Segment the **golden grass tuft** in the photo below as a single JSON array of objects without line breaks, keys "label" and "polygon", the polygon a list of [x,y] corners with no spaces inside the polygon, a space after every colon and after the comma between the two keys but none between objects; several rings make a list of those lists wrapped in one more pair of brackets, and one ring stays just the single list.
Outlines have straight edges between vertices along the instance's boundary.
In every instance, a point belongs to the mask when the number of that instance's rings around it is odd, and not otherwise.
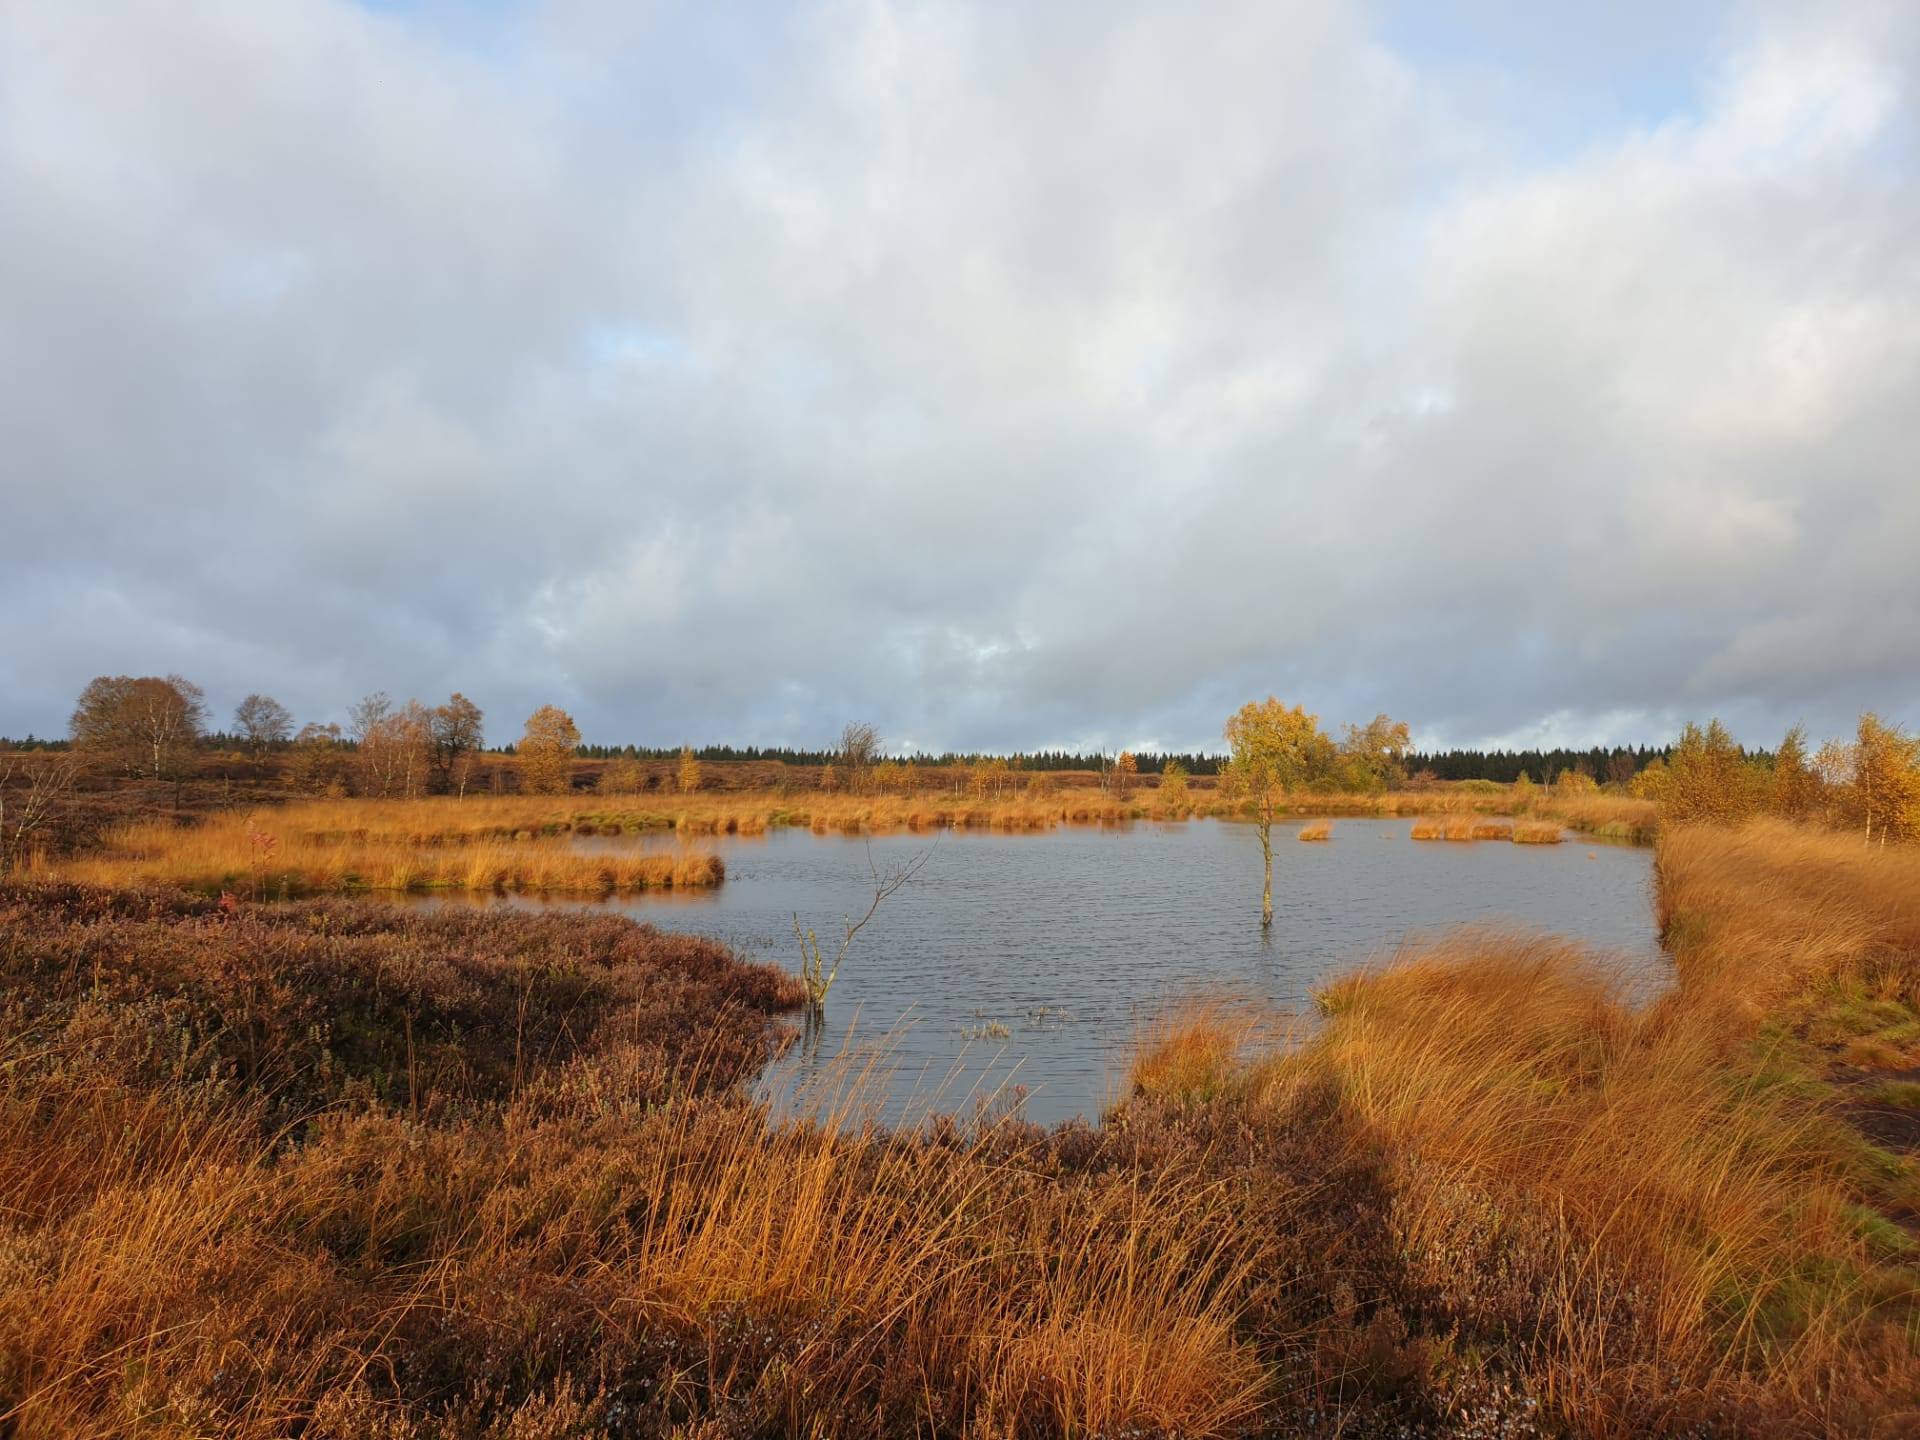
[{"label": "golden grass tuft", "polygon": [[1560,844],[1564,839],[1563,827],[1558,822],[1520,821],[1512,825],[1510,838],[1513,844]]},{"label": "golden grass tuft", "polygon": [[1301,842],[1320,842],[1329,841],[1331,836],[1331,822],[1323,819],[1304,823],[1299,830],[1296,837]]},{"label": "golden grass tuft", "polygon": [[1481,824],[1469,815],[1457,814],[1434,817],[1426,817],[1415,821],[1410,830],[1410,838],[1417,840],[1463,842],[1480,838],[1477,833]]}]

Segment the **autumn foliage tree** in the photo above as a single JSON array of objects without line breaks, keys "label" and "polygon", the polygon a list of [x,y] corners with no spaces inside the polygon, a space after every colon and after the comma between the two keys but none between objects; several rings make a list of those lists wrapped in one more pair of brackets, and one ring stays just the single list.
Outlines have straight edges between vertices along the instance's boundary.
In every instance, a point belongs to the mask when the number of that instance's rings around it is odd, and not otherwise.
[{"label": "autumn foliage tree", "polygon": [[1262,926],[1272,925],[1272,826],[1290,789],[1303,787],[1327,772],[1334,758],[1334,745],[1319,729],[1318,718],[1297,705],[1289,708],[1271,696],[1261,702],[1248,702],[1228,720],[1224,730],[1231,757],[1222,775],[1228,794],[1250,807],[1263,852]]},{"label": "autumn foliage tree", "polygon": [[345,794],[349,769],[348,755],[342,730],[337,724],[308,723],[295,736],[289,749],[287,764],[288,781],[294,789],[313,794]]},{"label": "autumn foliage tree", "polygon": [[679,791],[683,794],[691,794],[697,792],[702,786],[702,768],[701,763],[691,746],[683,745],[679,756],[676,779]]},{"label": "autumn foliage tree", "polygon": [[1405,759],[1410,745],[1410,727],[1382,713],[1363,726],[1347,725],[1337,752],[1343,789],[1379,793],[1400,786],[1406,779]]},{"label": "autumn foliage tree", "polygon": [[623,757],[612,760],[603,767],[595,783],[595,790],[599,793],[611,795],[631,795],[639,793],[645,787],[645,774],[638,760]]},{"label": "autumn foliage tree", "polygon": [[431,713],[416,700],[396,710],[384,692],[376,692],[355,705],[349,713],[355,743],[361,793],[379,798],[414,797],[424,791],[431,761]]},{"label": "autumn foliage tree", "polygon": [[580,743],[580,732],[571,717],[557,706],[543,705],[529,717],[523,736],[517,747],[522,785],[531,794],[565,794],[571,787],[572,763]]},{"label": "autumn foliage tree", "polygon": [[440,788],[464,795],[476,757],[484,740],[484,715],[479,706],[459,692],[454,692],[446,703],[435,707],[428,713],[426,722],[432,767]]},{"label": "autumn foliage tree", "polygon": [[235,732],[241,739],[252,759],[257,762],[262,761],[270,750],[287,742],[293,733],[293,717],[285,706],[273,698],[259,693],[252,693],[245,697],[236,708],[234,715]]},{"label": "autumn foliage tree", "polygon": [[1161,806],[1170,813],[1184,812],[1190,803],[1188,772],[1185,766],[1178,761],[1169,760],[1164,766],[1161,773],[1157,797]]},{"label": "autumn foliage tree", "polygon": [[1807,818],[1819,800],[1822,783],[1809,762],[1803,727],[1795,726],[1787,732],[1775,756],[1767,807],[1774,813],[1784,818],[1797,820]]},{"label": "autumn foliage tree", "polygon": [[156,781],[178,777],[191,750],[204,734],[206,715],[203,691],[177,674],[164,677],[100,676],[91,681],[81,693],[69,725],[76,750]]},{"label": "autumn foliage tree", "polygon": [[1719,719],[1713,719],[1705,729],[1691,722],[1685,727],[1668,760],[1663,802],[1666,818],[1681,823],[1735,824],[1753,813],[1757,793],[1744,754]]},{"label": "autumn foliage tree", "polygon": [[1852,821],[1861,827],[1867,843],[1908,843],[1920,838],[1920,741],[1868,711],[1860,717],[1852,753],[1852,778],[1844,793]]}]

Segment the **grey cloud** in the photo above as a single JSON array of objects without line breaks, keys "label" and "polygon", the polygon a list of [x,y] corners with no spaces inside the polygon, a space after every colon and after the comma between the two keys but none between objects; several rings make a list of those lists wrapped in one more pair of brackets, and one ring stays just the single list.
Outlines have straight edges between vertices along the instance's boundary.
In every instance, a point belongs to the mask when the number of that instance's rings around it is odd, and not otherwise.
[{"label": "grey cloud", "polygon": [[816,741],[856,714],[920,744],[1209,743],[1230,705],[1272,689],[1343,720],[1389,709],[1430,740],[1647,738],[1712,709],[1767,733],[1799,718],[1832,729],[1868,703],[1918,720],[1919,501],[1903,427],[1920,392],[1913,89],[1920,21],[1897,5],[1741,6],[1697,55],[1698,111],[1625,130],[1609,115],[1584,144],[1543,161],[1416,53],[1394,54],[1358,3],[994,7],[877,3],[761,13],[555,0],[473,22],[453,7],[370,13],[342,0],[80,7],[26,0],[0,15],[0,430],[7,434],[0,606],[24,618],[0,650],[0,732],[58,729],[80,684],[101,670],[184,670],[224,705],[258,687],[317,717],[369,690],[478,696],[502,733],[544,699],[569,705],[594,739]]}]

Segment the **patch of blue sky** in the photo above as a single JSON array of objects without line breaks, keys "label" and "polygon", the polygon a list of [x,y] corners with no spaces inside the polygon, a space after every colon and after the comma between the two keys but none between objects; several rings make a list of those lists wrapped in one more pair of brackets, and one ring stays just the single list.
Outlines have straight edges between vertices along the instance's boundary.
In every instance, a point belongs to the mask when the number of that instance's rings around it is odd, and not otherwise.
[{"label": "patch of blue sky", "polygon": [[1699,114],[1702,92],[1725,42],[1730,0],[1609,0],[1601,5],[1578,0],[1372,0],[1377,40],[1422,74],[1467,88],[1524,159],[1549,162],[1571,157],[1623,131],[1652,128]]},{"label": "patch of blue sky", "polygon": [[665,329],[629,322],[608,321],[588,325],[578,338],[581,350],[588,362],[601,366],[632,364],[686,364],[692,360],[692,351],[682,338]]}]

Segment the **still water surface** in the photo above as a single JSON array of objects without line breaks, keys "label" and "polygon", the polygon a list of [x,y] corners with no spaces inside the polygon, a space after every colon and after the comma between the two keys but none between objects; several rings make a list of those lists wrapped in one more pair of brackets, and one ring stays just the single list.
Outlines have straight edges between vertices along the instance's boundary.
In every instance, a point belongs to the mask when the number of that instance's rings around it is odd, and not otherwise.
[{"label": "still water surface", "polygon": [[[711,935],[754,957],[797,968],[794,913],[831,945],[848,911],[858,918],[873,894],[868,859],[883,870],[932,849],[917,879],[890,899],[856,940],[829,998],[824,1028],[791,1050],[766,1079],[776,1094],[818,1073],[844,1051],[886,1043],[887,1119],[935,1104],[959,1110],[980,1094],[1024,1086],[1024,1114],[1043,1124],[1098,1112],[1110,1099],[1139,1030],[1170,1003],[1200,993],[1303,1009],[1315,983],[1390,952],[1406,940],[1464,923],[1511,926],[1575,937],[1613,955],[1635,989],[1657,988],[1665,974],[1650,907],[1651,850],[1570,841],[1558,846],[1411,842],[1407,820],[1338,819],[1329,843],[1296,843],[1294,827],[1276,827],[1275,925],[1269,938],[1259,927],[1260,850],[1252,827],[1211,821],[1061,829],[1027,836],[968,831],[859,838],[780,829],[762,837],[698,837],[694,845],[722,853],[729,875],[718,891],[603,902],[659,927]],[[656,838],[579,840],[582,846],[670,845]]]}]

